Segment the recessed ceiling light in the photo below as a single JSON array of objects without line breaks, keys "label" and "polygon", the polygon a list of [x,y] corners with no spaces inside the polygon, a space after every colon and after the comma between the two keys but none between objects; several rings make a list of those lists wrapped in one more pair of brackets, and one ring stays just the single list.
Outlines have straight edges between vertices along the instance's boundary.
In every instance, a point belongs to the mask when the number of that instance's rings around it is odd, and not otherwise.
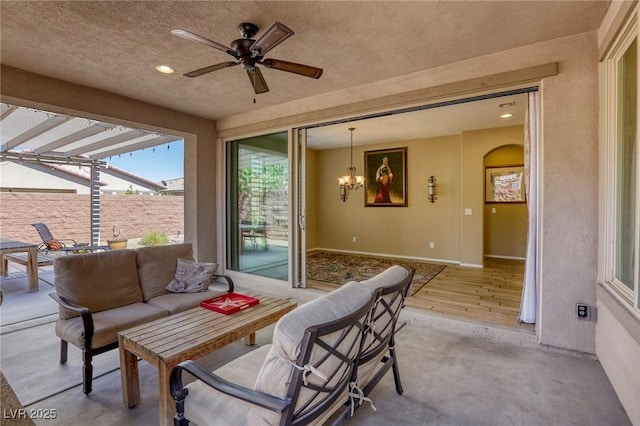
[{"label": "recessed ceiling light", "polygon": [[156,65],[155,68],[158,71],[165,74],[170,74],[175,72],[175,71],[172,67],[165,65]]},{"label": "recessed ceiling light", "polygon": [[505,113],[500,116],[500,118],[507,119],[505,118],[510,118],[514,115],[510,113]]}]

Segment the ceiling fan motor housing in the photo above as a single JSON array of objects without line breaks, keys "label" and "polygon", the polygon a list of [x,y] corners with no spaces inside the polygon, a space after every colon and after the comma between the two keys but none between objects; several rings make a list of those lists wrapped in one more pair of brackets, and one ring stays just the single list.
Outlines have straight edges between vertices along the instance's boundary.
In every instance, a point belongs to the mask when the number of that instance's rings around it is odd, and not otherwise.
[{"label": "ceiling fan motor housing", "polygon": [[243,38],[249,39],[253,38],[258,32],[259,30],[258,26],[252,23],[243,23],[239,24],[238,29]]}]

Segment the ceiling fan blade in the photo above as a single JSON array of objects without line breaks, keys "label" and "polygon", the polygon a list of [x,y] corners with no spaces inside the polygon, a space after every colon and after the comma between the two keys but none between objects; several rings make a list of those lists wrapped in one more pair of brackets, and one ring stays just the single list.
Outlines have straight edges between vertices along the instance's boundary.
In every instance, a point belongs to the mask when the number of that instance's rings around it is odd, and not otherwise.
[{"label": "ceiling fan blade", "polygon": [[239,65],[239,62],[224,62],[214,65],[213,65],[199,69],[183,74],[183,76],[190,77],[195,77],[211,72],[221,69]]},{"label": "ceiling fan blade", "polygon": [[247,70],[247,74],[254,88],[255,93],[258,94],[264,93],[269,91],[267,84],[259,68],[254,66],[253,70]]},{"label": "ceiling fan blade", "polygon": [[216,42],[206,38],[182,29],[175,29],[170,32],[177,36],[193,41],[199,42],[219,50],[227,53],[237,58],[239,57],[239,53],[229,47],[228,47]]},{"label": "ceiling fan blade", "polygon": [[294,32],[283,24],[276,21],[272,26],[265,31],[252,45],[250,50],[251,50],[252,57],[261,57],[285,40],[294,34]]},{"label": "ceiling fan blade", "polygon": [[260,62],[260,63],[269,68],[285,71],[317,79],[320,78],[324,69],[311,66],[275,59],[266,59]]}]

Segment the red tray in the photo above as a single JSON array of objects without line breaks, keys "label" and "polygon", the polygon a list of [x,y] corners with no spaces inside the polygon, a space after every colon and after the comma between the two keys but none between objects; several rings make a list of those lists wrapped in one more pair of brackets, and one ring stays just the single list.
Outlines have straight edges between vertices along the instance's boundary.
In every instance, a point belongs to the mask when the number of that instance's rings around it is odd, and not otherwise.
[{"label": "red tray", "polygon": [[259,303],[259,299],[249,296],[232,292],[224,295],[209,299],[200,302],[201,307],[224,314],[231,314],[255,305]]}]

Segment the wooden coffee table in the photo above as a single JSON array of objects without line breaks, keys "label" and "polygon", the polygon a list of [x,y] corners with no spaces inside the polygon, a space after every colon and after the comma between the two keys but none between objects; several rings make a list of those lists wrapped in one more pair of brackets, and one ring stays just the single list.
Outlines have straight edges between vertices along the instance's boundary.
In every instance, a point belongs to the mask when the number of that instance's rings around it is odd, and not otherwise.
[{"label": "wooden coffee table", "polygon": [[177,364],[186,360],[199,358],[239,339],[245,338],[245,343],[252,345],[255,341],[255,332],[273,323],[298,305],[294,302],[249,291],[242,293],[261,299],[259,304],[230,315],[225,315],[199,307],[160,319],[120,332],[119,339],[120,362],[123,398],[124,404],[131,408],[139,403],[140,397],[137,356],[157,367],[159,375],[159,424],[171,424],[175,409],[169,386],[170,373]]}]

